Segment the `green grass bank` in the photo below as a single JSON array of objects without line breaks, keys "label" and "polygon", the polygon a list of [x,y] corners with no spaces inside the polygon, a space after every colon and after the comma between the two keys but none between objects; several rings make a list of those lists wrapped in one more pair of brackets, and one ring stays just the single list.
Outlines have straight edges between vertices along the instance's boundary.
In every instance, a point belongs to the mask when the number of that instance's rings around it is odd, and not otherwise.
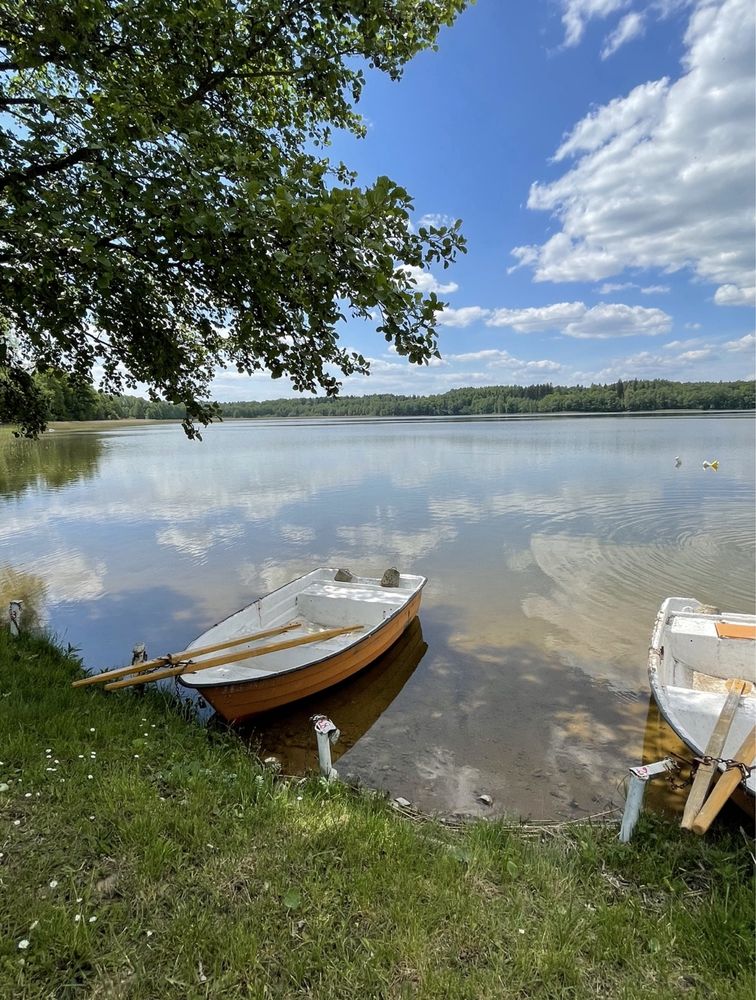
[{"label": "green grass bank", "polygon": [[231,735],[202,729],[157,692],[139,695],[69,687],[81,667],[42,638],[12,640],[2,632],[0,647],[0,996],[10,998],[306,998],[471,998],[702,998],[753,998],[754,908],[751,855],[740,833],[719,831],[700,841],[657,818],[645,815],[630,846],[617,843],[615,827],[576,826],[538,837],[498,821],[480,822],[460,832],[403,820],[382,799],[315,779],[279,780]]}]

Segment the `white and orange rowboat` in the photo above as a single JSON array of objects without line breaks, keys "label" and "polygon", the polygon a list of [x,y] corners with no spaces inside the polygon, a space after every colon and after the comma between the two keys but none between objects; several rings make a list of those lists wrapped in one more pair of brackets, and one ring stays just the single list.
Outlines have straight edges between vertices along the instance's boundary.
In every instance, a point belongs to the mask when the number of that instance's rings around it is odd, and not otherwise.
[{"label": "white and orange rowboat", "polygon": [[[351,677],[385,652],[401,635],[418,613],[425,577],[387,572],[393,587],[377,579],[357,576],[321,567],[264,596],[198,636],[185,651],[233,643],[235,637],[253,636],[240,643],[231,662],[202,669],[203,660],[210,660],[211,652],[191,658],[191,666],[176,679],[185,687],[194,689],[227,721],[236,722],[312,695]],[[256,640],[253,635],[258,630],[266,632],[286,629],[286,641],[276,645],[286,646],[256,655],[254,649],[270,643],[262,636]],[[247,648],[249,659],[242,657]]]},{"label": "white and orange rowboat", "polygon": [[[696,756],[711,760],[710,769],[724,770],[726,759],[735,758],[751,766],[756,755],[756,694],[756,616],[750,614],[722,613],[691,598],[668,598],[663,603],[657,616],[649,649],[648,672],[652,694],[664,719]],[[752,798],[756,792],[756,771],[752,771],[743,782],[745,792]],[[695,811],[702,803],[708,784],[704,783],[701,799],[683,820],[683,826],[692,825]]]}]

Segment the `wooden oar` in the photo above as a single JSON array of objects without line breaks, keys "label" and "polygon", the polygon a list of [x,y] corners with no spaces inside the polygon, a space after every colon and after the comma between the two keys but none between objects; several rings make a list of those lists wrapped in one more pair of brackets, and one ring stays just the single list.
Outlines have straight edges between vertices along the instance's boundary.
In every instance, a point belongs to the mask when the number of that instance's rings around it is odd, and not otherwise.
[{"label": "wooden oar", "polygon": [[274,636],[280,634],[293,628],[298,627],[299,623],[293,622],[280,627],[237,637],[227,641],[208,646],[184,650],[164,655],[151,660],[116,669],[104,671],[72,682],[72,687],[80,687],[112,680],[131,674],[138,674],[169,663],[196,656],[218,651],[240,644]]},{"label": "wooden oar", "polygon": [[[748,682],[737,679],[730,679],[727,683],[728,694],[705,748],[704,756],[716,758],[720,756],[731,727],[741,696],[749,692],[751,687]],[[702,807],[717,768],[716,762],[700,763],[694,781],[687,799],[681,823],[681,828],[691,830],[694,822]]]},{"label": "wooden oar", "polygon": [[329,639],[342,634],[364,628],[363,624],[331,629],[290,640],[271,644],[211,659],[197,663],[184,663],[170,669],[158,670],[146,675],[105,684],[105,690],[113,690],[143,684],[186,673],[194,673],[211,668],[301,645]]},{"label": "wooden oar", "polygon": [[[741,771],[737,768],[731,768],[723,773],[692,825],[693,832],[700,835],[705,833],[708,829],[742,779]],[[752,726],[748,735],[732,758],[749,766],[756,764],[756,726]]]}]

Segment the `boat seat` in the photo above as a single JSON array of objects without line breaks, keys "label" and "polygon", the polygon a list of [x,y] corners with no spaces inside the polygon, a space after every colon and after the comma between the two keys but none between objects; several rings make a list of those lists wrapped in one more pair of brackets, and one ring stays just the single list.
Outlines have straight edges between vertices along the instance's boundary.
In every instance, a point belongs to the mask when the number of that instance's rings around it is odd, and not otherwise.
[{"label": "boat seat", "polygon": [[296,597],[297,614],[307,620],[330,626],[362,625],[370,627],[378,624],[405,603],[408,594],[370,585],[345,583],[312,583]]},{"label": "boat seat", "polygon": [[695,671],[721,678],[739,677],[756,683],[756,660],[752,643],[739,638],[719,637],[716,620],[710,619],[673,616],[668,626],[665,641],[665,654]]}]

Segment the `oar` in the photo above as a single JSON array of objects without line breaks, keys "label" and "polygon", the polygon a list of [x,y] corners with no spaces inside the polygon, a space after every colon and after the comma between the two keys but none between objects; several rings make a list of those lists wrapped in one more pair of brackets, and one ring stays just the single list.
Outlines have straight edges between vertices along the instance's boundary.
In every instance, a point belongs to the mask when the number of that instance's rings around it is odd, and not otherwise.
[{"label": "oar", "polygon": [[[704,756],[716,758],[720,756],[737,710],[741,695],[749,692],[751,686],[748,682],[737,679],[730,679],[727,683],[728,694],[705,748]],[[700,763],[694,781],[687,799],[680,827],[691,831],[694,822],[702,807],[716,770],[716,762]]]},{"label": "oar", "polygon": [[[708,829],[742,779],[741,771],[737,768],[731,768],[721,775],[715,787],[692,825],[693,832],[700,835],[705,833]],[[750,766],[756,765],[756,726],[752,726],[751,730],[732,759]]]},{"label": "oar", "polygon": [[228,664],[309,643],[326,640],[342,634],[364,628],[363,624],[331,629],[289,640],[210,659],[199,663],[186,662],[170,669],[161,670],[142,676],[105,684],[105,690],[113,690],[143,684],[186,673],[194,673],[214,667]]},{"label": "oar", "polygon": [[165,654],[157,658],[128,666],[98,673],[72,682],[72,687],[80,687],[111,680],[130,674],[138,674],[173,661],[184,660],[191,656],[196,656],[214,652],[240,644],[274,636],[280,634],[293,628],[298,627],[299,623],[293,622],[280,627],[237,637],[227,641],[208,646],[183,650],[175,653]]}]

